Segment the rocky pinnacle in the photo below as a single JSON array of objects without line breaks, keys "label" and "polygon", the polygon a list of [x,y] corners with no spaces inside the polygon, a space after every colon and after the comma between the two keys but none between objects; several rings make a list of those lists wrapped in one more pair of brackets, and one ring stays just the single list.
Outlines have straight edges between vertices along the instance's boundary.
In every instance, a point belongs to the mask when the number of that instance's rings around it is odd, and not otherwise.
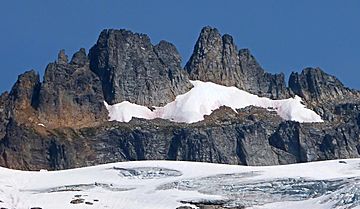
[{"label": "rocky pinnacle", "polygon": [[[226,34],[222,36],[216,28],[204,27],[201,31],[191,56],[184,68],[181,65],[181,57],[174,45],[164,40],[154,45],[147,35],[135,33],[127,30],[115,30],[111,29],[102,31],[96,43],[87,54],[83,47],[69,59],[64,50],[60,50],[57,60],[48,64],[43,79],[33,70],[26,72],[19,76],[10,92],[5,92],[0,95],[0,166],[29,170],[71,168],[119,161],[140,160],[180,160],[249,165],[272,165],[344,158],[360,157],[360,92],[344,86],[338,79],[318,68],[307,68],[299,73],[295,72],[291,74],[287,86],[284,74],[273,74],[266,72],[248,49],[238,49],[232,36]],[[306,106],[321,115],[324,123],[300,123],[292,121],[285,121],[273,112],[263,108],[249,107],[234,111],[223,106],[201,121],[193,124],[176,123],[161,119],[147,120],[135,118],[128,123],[108,122],[108,113],[104,105],[104,101],[111,104],[127,101],[146,106],[161,106],[174,100],[176,96],[186,93],[192,86],[189,79],[213,82],[228,86],[234,86],[254,94],[275,99],[283,99],[299,95]]]}]

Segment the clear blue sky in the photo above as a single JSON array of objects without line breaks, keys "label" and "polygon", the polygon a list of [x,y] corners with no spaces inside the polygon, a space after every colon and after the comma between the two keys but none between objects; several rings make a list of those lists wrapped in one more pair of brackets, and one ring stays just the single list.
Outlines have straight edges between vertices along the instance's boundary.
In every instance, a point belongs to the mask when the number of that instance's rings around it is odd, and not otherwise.
[{"label": "clear blue sky", "polygon": [[299,71],[308,66],[319,66],[329,73],[335,75],[349,87],[360,89],[360,0],[354,0],[261,0],[242,1],[238,0],[217,1],[213,0],[183,0],[179,1],[171,0],[142,1],[134,0],[85,0],[69,1],[25,0],[23,1],[2,1],[0,9],[0,38],[1,42],[0,51],[0,91],[9,90],[16,80],[18,74],[30,69],[37,69],[42,75],[47,63],[55,60],[60,49],[65,49],[70,56],[81,47],[88,49],[95,43],[101,30],[107,28],[125,28],[134,31],[148,34],[154,44],[163,39],[174,43],[177,47],[183,58],[184,63],[188,60],[201,28],[206,25],[217,27],[221,33],[227,33],[233,36],[239,48],[250,48],[263,67],[270,72],[285,72],[288,76],[291,71]]}]

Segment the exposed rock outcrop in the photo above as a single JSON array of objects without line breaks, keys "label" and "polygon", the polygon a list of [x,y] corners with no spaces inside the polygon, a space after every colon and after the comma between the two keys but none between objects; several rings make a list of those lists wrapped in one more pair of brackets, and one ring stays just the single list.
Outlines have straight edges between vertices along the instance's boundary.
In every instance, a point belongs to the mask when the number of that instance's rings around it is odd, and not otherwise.
[{"label": "exposed rock outcrop", "polygon": [[284,74],[277,74],[273,75],[264,71],[253,56],[248,49],[243,49],[239,51],[234,43],[233,39],[230,35],[226,34],[222,36],[217,29],[209,27],[202,28],[202,30],[194,48],[194,52],[185,67],[189,74],[191,79],[197,80],[208,81],[228,86],[235,86],[251,93],[276,99],[289,97],[289,93],[285,83]]},{"label": "exposed rock outcrop", "polygon": [[40,79],[38,74],[33,70],[31,70],[19,76],[17,81],[13,87],[9,94],[10,103],[11,107],[11,114],[17,121],[21,121],[23,123],[31,122],[36,121],[36,114],[34,108],[36,106],[36,102],[38,98],[38,92],[40,85]]},{"label": "exposed rock outcrop", "polygon": [[5,136],[6,132],[6,127],[9,121],[10,116],[9,109],[9,96],[8,92],[4,92],[4,93],[0,95],[0,140]]},{"label": "exposed rock outcrop", "polygon": [[340,99],[345,99],[347,100],[342,102],[350,102],[356,100],[358,100],[359,92],[345,87],[337,78],[333,76],[326,73],[319,68],[306,68],[300,73],[294,72],[290,75],[289,82],[289,88],[296,94],[308,101],[312,100],[318,103],[327,103],[334,100],[336,101]]},{"label": "exposed rock outcrop", "polygon": [[75,53],[70,63],[68,63],[67,57],[64,53],[64,50],[60,51],[57,61],[48,65],[45,71],[44,79],[39,92],[39,97],[37,102],[37,107],[39,114],[39,121],[49,127],[77,127],[90,126],[107,120],[107,111],[103,103],[104,99],[103,95],[101,82],[97,75],[90,70],[89,65],[89,61],[83,48],[80,51]]},{"label": "exposed rock outcrop", "polygon": [[173,100],[178,95],[186,92],[191,86],[185,73],[180,66],[181,60],[175,46],[162,40],[156,47],[152,45],[147,35],[134,33],[126,30],[103,30],[95,46],[91,48],[90,52],[91,68],[101,79],[105,100],[110,104],[119,103],[123,101],[127,101],[141,105],[148,106],[161,106]]},{"label": "exposed rock outcrop", "polygon": [[[360,157],[360,92],[347,88],[337,79],[317,68],[309,68],[300,73],[291,74],[288,87],[286,87],[283,74],[272,75],[263,70],[249,50],[243,49],[238,51],[230,35],[221,35],[215,28],[204,27],[194,48],[194,52],[183,70],[180,65],[181,59],[174,45],[164,41],[154,46],[146,35],[133,33],[125,30],[104,30],[88,56],[84,48],[75,53],[70,61],[63,50],[58,54],[58,60],[48,65],[42,83],[36,71],[29,71],[19,76],[18,80],[9,93],[5,92],[0,97],[0,165],[11,168],[32,170],[47,169],[64,169],[112,162],[132,160],[183,160],[248,165],[272,165],[303,162],[332,159]],[[151,106],[160,106],[171,101],[178,95],[184,93],[191,88],[189,78],[237,87],[255,94],[272,98],[287,98],[295,94],[304,98],[304,103],[322,116],[325,122],[308,124],[282,120],[276,113],[261,108],[249,107],[236,111],[223,107],[215,111],[203,121],[191,124],[177,123],[159,119],[151,120],[134,119],[128,123],[107,122],[107,113],[103,101],[113,104],[125,100],[142,105]]]},{"label": "exposed rock outcrop", "polygon": [[239,56],[241,68],[243,73],[242,77],[244,85],[245,90],[257,95],[262,96],[268,97],[274,99],[282,99],[290,97],[289,92],[286,86],[285,77],[284,73],[277,74],[273,74],[266,72],[261,67],[255,58],[248,49],[243,49],[239,51]]},{"label": "exposed rock outcrop", "polygon": [[[190,202],[182,201],[182,203],[184,203],[189,204],[195,206],[200,209],[245,209],[245,206],[239,205],[241,206],[230,206],[226,205],[226,201],[222,200],[200,200],[198,201],[188,201]],[[194,207],[188,206],[180,206],[175,209],[191,209]]]},{"label": "exposed rock outcrop", "polygon": [[24,73],[18,76],[18,79],[12,88],[10,93],[6,92],[0,95],[0,140],[4,137],[7,131],[7,126],[11,120],[17,121],[21,124],[32,123],[37,120],[37,116],[36,112],[34,108],[34,104],[37,99],[38,94],[37,93],[39,88],[40,82],[39,75],[33,70]]},{"label": "exposed rock outcrop", "polygon": [[289,87],[293,93],[302,97],[304,101],[309,107],[313,109],[319,114],[326,120],[335,120],[334,116],[334,112],[336,105],[350,103],[360,103],[360,92],[356,90],[350,89],[346,87],[334,76],[328,74],[319,68],[306,68],[300,73],[294,72],[290,75],[289,82]]},{"label": "exposed rock outcrop", "polygon": [[208,117],[204,121],[193,124],[179,124],[160,119],[153,120],[133,119],[130,123],[108,122],[96,127],[77,129],[64,128],[53,130],[49,130],[42,134],[27,126],[21,126],[12,121],[8,127],[8,131],[5,137],[0,143],[0,164],[12,168],[37,170],[43,168],[50,169],[60,169],[69,168],[121,161],[144,160],[181,160],[220,163],[248,165],[273,165],[323,160],[360,157],[360,133],[358,120],[360,111],[346,107],[344,111],[356,111],[356,116],[348,118],[347,123],[333,124],[329,123],[317,124],[302,124],[290,121],[284,121],[274,113],[261,108],[250,107],[240,110],[238,114],[227,108],[221,108]]}]

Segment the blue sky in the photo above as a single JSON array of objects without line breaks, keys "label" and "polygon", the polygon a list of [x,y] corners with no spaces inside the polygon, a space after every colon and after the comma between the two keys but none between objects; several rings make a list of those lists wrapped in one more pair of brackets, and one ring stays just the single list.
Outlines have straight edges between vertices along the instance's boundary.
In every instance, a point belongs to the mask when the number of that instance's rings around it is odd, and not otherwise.
[{"label": "blue sky", "polygon": [[253,0],[249,1],[235,0],[220,1],[210,0],[158,0],[154,1],[142,0],[109,0],[101,1],[89,0],[65,1],[25,0],[23,1],[5,1],[1,3],[0,12],[0,38],[1,42],[0,51],[0,91],[9,90],[16,81],[18,74],[30,69],[35,69],[42,74],[47,64],[55,60],[60,49],[65,49],[69,56],[82,47],[89,49],[96,41],[101,30],[107,28],[125,28],[134,31],[148,34],[154,44],[163,39],[174,43],[177,47],[183,58],[184,63],[188,60],[201,28],[207,25],[217,27],[221,33],[227,33],[232,35],[239,48],[250,48],[253,53],[265,69],[270,72],[285,72],[288,76],[291,71],[299,71],[308,66],[320,67],[329,73],[337,76],[346,85],[360,90],[360,1],[356,0],[337,1],[333,0]]}]

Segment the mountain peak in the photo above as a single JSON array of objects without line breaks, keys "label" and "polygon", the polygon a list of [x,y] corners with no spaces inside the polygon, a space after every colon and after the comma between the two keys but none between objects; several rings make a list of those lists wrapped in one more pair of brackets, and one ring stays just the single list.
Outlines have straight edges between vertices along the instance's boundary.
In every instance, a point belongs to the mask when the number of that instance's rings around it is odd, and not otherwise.
[{"label": "mountain peak", "polygon": [[67,64],[68,62],[68,57],[65,53],[65,50],[63,49],[61,49],[58,54],[58,58],[57,63],[60,64]]},{"label": "mountain peak", "polygon": [[95,46],[90,49],[89,57],[91,69],[100,77],[106,102],[113,104],[125,101],[129,101],[138,104],[148,106],[160,106],[171,101],[178,95],[187,91],[191,86],[185,73],[180,66],[180,57],[174,45],[165,42],[161,42],[155,46],[151,44],[150,38],[146,35],[124,30],[104,30],[101,34]]},{"label": "mountain peak", "polygon": [[290,74],[289,81],[289,87],[291,91],[300,96],[310,103],[316,103],[315,105],[323,104],[328,106],[338,102],[342,103],[349,102],[355,102],[359,101],[359,97],[360,95],[359,91],[352,90],[344,86],[342,82],[336,78],[336,77],[326,73],[320,68],[313,68],[309,67],[304,69],[301,73],[294,72]]},{"label": "mountain peak", "polygon": [[216,36],[221,36],[217,28],[209,26],[205,26],[201,29],[200,36],[201,37],[208,37],[213,35]]},{"label": "mountain peak", "polygon": [[[58,60],[48,65],[42,83],[35,71],[27,72],[20,76],[10,93],[0,94],[0,165],[20,169],[56,169],[76,167],[116,161],[161,159],[178,160],[186,160],[253,165],[271,165],[360,156],[359,139],[360,133],[359,92],[348,89],[337,79],[318,68],[308,68],[299,73],[294,73],[290,75],[289,88],[285,83],[284,74],[271,74],[266,72],[248,49],[238,50],[233,37],[227,34],[223,35],[215,28],[207,26],[202,29],[191,57],[183,70],[181,66],[181,58],[175,46],[163,40],[154,46],[147,35],[136,33],[126,30],[103,30],[87,57],[85,49],[81,49],[73,55],[70,64],[64,50],[59,51]],[[204,116],[204,120],[193,124],[173,123],[174,114],[179,116],[177,121],[183,121],[180,117],[186,114],[192,116],[197,112],[203,115],[209,114],[225,101],[231,106],[236,101],[247,103],[250,99],[239,94],[225,94],[223,88],[217,90],[205,84],[201,89],[192,86],[190,79],[210,82],[224,86],[234,86],[251,94],[262,108],[250,106],[240,110],[237,102],[231,109],[223,109],[216,112],[216,117]],[[268,99],[287,99],[295,94],[302,97],[295,97],[296,104],[302,107],[301,99],[312,110],[324,120],[324,124],[305,124],[283,120],[279,117],[274,117],[273,111],[282,112],[285,119],[291,119],[285,110],[287,105],[281,106]],[[127,123],[107,123],[109,114],[104,104],[106,101],[111,106],[124,102],[143,106],[141,109],[150,114],[169,115],[168,120],[158,119],[150,120],[134,119]],[[164,112],[157,111],[153,106],[161,107],[170,102],[175,108],[163,108]],[[193,88],[193,100],[180,95],[187,93]],[[305,115],[301,110],[290,114]],[[262,106],[265,99],[272,105]],[[178,105],[180,100],[185,105]],[[224,97],[218,101],[219,95]],[[233,91],[234,87],[226,88]]]},{"label": "mountain peak", "polygon": [[83,48],[82,48],[74,54],[70,62],[70,64],[74,65],[78,65],[81,66],[85,65],[88,60],[85,49]]},{"label": "mountain peak", "polygon": [[202,29],[194,48],[193,53],[185,68],[189,74],[191,80],[197,80],[208,81],[227,86],[235,86],[241,89],[260,96],[266,96],[272,98],[286,98],[289,96],[284,79],[284,76],[266,73],[256,61],[249,51],[245,49],[238,51],[237,47],[232,36],[227,34],[222,36],[217,29],[207,26]]},{"label": "mountain peak", "polygon": [[292,72],[289,79],[289,88],[291,88],[293,92],[306,99],[314,98],[318,100],[326,100],[330,97],[329,93],[339,94],[342,95],[341,91],[342,92],[345,88],[343,84],[335,77],[326,73],[320,68],[314,68],[308,67],[303,69],[301,73],[296,72]]}]

